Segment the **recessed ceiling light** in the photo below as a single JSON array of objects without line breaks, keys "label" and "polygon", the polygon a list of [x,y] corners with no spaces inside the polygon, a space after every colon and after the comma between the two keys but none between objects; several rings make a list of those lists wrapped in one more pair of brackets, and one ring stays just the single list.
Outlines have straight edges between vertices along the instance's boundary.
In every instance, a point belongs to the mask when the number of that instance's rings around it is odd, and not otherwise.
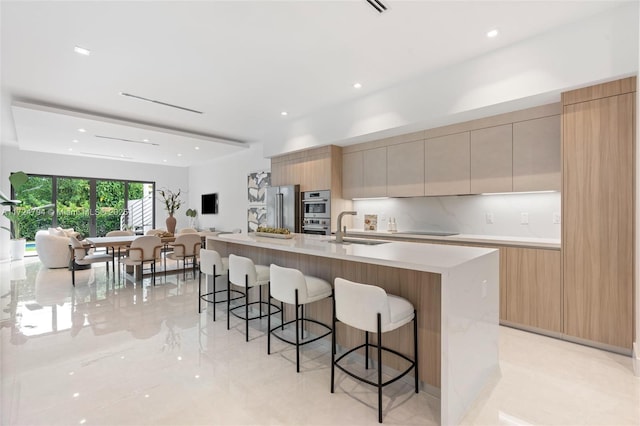
[{"label": "recessed ceiling light", "polygon": [[75,139],[74,138],[72,142],[75,143],[79,143],[79,140]]},{"label": "recessed ceiling light", "polygon": [[91,51],[85,48],[79,46],[75,46],[74,48],[74,52],[75,52],[82,55],[89,56],[91,53]]},{"label": "recessed ceiling light", "polygon": [[199,150],[200,148],[201,147],[197,146],[196,145],[195,150]]},{"label": "recessed ceiling light", "polygon": [[147,138],[143,139],[143,142],[149,142],[149,139],[145,139]]},{"label": "recessed ceiling light", "polygon": [[282,111],[281,114],[283,116],[287,116],[288,114],[288,112],[286,111]]},{"label": "recessed ceiling light", "polygon": [[72,148],[68,148],[68,152],[69,150],[70,152],[74,150]]},{"label": "recessed ceiling light", "polygon": [[178,153],[177,156],[180,157],[183,155],[180,153]]},{"label": "recessed ceiling light", "polygon": [[77,131],[83,133],[87,131],[83,128],[78,128]]},{"label": "recessed ceiling light", "polygon": [[361,83],[357,83],[357,82],[353,84],[353,86],[355,89],[359,89],[363,86],[362,85]]},{"label": "recessed ceiling light", "polygon": [[166,164],[167,160],[168,159],[163,159],[163,163],[164,161]]},{"label": "recessed ceiling light", "polygon": [[496,37],[499,33],[500,32],[496,29],[494,29],[489,31],[488,31],[486,35],[488,38],[492,38]]}]

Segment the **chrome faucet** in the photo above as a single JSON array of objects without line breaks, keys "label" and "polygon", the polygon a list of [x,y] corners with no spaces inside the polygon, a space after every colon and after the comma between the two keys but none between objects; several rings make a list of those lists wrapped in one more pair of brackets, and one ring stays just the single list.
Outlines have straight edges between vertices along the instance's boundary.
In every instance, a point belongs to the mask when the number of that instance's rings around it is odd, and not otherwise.
[{"label": "chrome faucet", "polygon": [[337,229],[336,233],[336,237],[335,241],[339,243],[343,243],[343,238],[346,234],[346,226],[342,230],[342,219],[344,215],[357,215],[357,211],[343,211],[338,215],[337,224],[338,229]]}]

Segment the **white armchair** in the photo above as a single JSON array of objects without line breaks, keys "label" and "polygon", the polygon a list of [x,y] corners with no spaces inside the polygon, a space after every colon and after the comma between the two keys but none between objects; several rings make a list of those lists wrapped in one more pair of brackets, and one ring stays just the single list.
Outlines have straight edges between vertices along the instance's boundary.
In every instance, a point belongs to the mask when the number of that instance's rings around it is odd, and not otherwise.
[{"label": "white armchair", "polygon": [[41,230],[36,233],[35,241],[37,253],[42,264],[48,268],[64,268],[69,267],[71,256],[71,252],[69,246],[69,237],[65,236],[55,235],[46,230]]}]

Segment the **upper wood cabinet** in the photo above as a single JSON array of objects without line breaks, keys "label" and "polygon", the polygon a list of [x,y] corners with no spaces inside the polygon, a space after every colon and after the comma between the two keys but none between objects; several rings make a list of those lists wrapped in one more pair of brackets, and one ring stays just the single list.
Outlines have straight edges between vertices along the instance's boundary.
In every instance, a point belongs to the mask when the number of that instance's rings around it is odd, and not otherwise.
[{"label": "upper wood cabinet", "polygon": [[411,142],[387,146],[387,195],[393,197],[425,196],[425,164],[424,141],[422,140]]},{"label": "upper wood cabinet", "polygon": [[470,135],[471,155],[471,193],[475,194],[482,193],[490,193],[509,192],[513,191],[512,164],[513,153],[512,136],[512,124],[508,124],[471,131]]},{"label": "upper wood cabinet", "polygon": [[371,149],[363,151],[363,180],[362,197],[382,197],[387,196],[387,147]]},{"label": "upper wood cabinet", "polygon": [[342,189],[344,198],[350,199],[363,197],[364,161],[363,151],[357,151],[355,152],[343,154],[342,173]]},{"label": "upper wood cabinet", "polygon": [[425,140],[425,195],[454,195],[470,193],[470,132],[464,132]]},{"label": "upper wood cabinet", "polygon": [[563,94],[563,135],[562,148],[563,166],[562,189],[562,225],[564,302],[564,328],[568,335],[620,348],[631,349],[633,337],[634,207],[634,149],[635,77],[569,92]]},{"label": "upper wood cabinet", "polygon": [[383,197],[387,195],[387,147],[377,148],[343,154],[343,180],[342,185],[344,197],[349,199],[358,198],[362,198]]},{"label": "upper wood cabinet", "polygon": [[559,191],[561,187],[561,163],[560,159],[561,141],[561,115],[513,123],[513,191],[517,192],[530,191],[553,190]]}]

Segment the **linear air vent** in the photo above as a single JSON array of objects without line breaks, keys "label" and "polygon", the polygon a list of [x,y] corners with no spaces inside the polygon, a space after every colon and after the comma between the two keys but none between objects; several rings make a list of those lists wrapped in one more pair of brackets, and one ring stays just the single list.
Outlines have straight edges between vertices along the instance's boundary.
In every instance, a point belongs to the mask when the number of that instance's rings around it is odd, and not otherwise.
[{"label": "linear air vent", "polygon": [[377,12],[381,13],[387,10],[387,7],[379,0],[366,0]]},{"label": "linear air vent", "polygon": [[203,112],[197,110],[176,105],[164,102],[143,97],[123,92],[120,92],[120,95],[148,102],[154,103],[173,108],[182,110],[199,114],[203,114]]},{"label": "linear air vent", "polygon": [[84,155],[100,157],[112,158],[120,160],[131,159],[134,157],[130,157],[122,155],[118,156],[112,155],[93,153],[87,152],[80,152],[80,154]]},{"label": "linear air vent", "polygon": [[99,135],[93,135],[97,138],[107,139],[121,141],[131,143],[143,144],[147,145],[158,146],[161,144],[150,142],[133,140],[122,138],[114,137]]}]

